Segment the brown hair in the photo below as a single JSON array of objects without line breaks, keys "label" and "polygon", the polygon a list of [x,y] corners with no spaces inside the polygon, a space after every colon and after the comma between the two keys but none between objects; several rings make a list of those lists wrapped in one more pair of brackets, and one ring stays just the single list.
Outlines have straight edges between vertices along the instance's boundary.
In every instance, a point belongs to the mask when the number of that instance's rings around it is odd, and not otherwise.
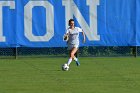
[{"label": "brown hair", "polygon": [[69,22],[68,26],[69,25],[70,26],[71,21],[74,21],[74,19],[70,19]]}]

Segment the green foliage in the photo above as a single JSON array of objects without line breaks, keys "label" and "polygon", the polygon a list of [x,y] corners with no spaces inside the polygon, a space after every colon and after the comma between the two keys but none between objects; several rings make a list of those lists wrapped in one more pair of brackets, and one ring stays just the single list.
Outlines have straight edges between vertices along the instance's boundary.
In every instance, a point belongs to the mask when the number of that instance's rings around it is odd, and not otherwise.
[{"label": "green foliage", "polygon": [[[96,57],[103,57],[118,56],[135,56],[137,53],[139,56],[140,52],[140,48],[138,47],[137,51],[135,47],[112,47],[114,46],[110,47],[100,46],[101,47],[97,46],[92,46],[90,47],[80,47],[79,50],[79,56],[84,56],[91,57],[95,56]],[[14,48],[0,48],[0,56],[15,56],[17,53],[17,56],[34,56],[38,55],[43,56],[43,55],[48,56],[68,56],[68,52],[67,47],[61,47],[45,48],[31,48],[25,47],[21,47],[16,49]]]}]

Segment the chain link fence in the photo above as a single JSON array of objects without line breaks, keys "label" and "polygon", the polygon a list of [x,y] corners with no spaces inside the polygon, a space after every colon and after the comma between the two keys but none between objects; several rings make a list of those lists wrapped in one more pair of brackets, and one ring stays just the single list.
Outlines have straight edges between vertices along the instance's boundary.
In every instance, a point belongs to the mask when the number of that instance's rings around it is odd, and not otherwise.
[{"label": "chain link fence", "polygon": [[[24,47],[20,47],[18,48],[0,48],[0,58],[12,58],[29,57],[68,57],[68,51],[66,47],[62,48],[63,47],[51,48],[32,48]],[[140,47],[103,47],[95,46],[97,47],[93,46],[95,47],[80,47],[78,53],[79,57],[131,57],[129,56],[135,57],[140,56]]]}]

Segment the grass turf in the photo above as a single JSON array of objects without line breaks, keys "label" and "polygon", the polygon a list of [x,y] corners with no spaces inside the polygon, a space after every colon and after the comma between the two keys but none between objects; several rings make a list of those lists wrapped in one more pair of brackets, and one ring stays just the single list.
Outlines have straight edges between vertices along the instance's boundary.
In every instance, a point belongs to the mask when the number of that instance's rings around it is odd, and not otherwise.
[{"label": "grass turf", "polygon": [[67,58],[22,58],[17,60],[11,59],[1,59],[0,62],[0,93],[140,93],[140,61],[139,63],[140,58],[80,58],[81,65],[78,68],[75,63],[76,62],[72,62],[70,66],[70,70],[68,71],[62,71],[61,69],[61,65],[67,61]]}]

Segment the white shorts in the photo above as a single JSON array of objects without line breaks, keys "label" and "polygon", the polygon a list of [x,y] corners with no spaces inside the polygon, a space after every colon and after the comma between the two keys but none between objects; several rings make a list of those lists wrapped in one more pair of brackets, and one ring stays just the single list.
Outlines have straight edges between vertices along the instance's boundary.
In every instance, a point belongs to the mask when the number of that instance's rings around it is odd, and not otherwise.
[{"label": "white shorts", "polygon": [[79,46],[80,45],[70,44],[72,45],[68,45],[68,50],[72,50],[74,48],[78,48]]}]

